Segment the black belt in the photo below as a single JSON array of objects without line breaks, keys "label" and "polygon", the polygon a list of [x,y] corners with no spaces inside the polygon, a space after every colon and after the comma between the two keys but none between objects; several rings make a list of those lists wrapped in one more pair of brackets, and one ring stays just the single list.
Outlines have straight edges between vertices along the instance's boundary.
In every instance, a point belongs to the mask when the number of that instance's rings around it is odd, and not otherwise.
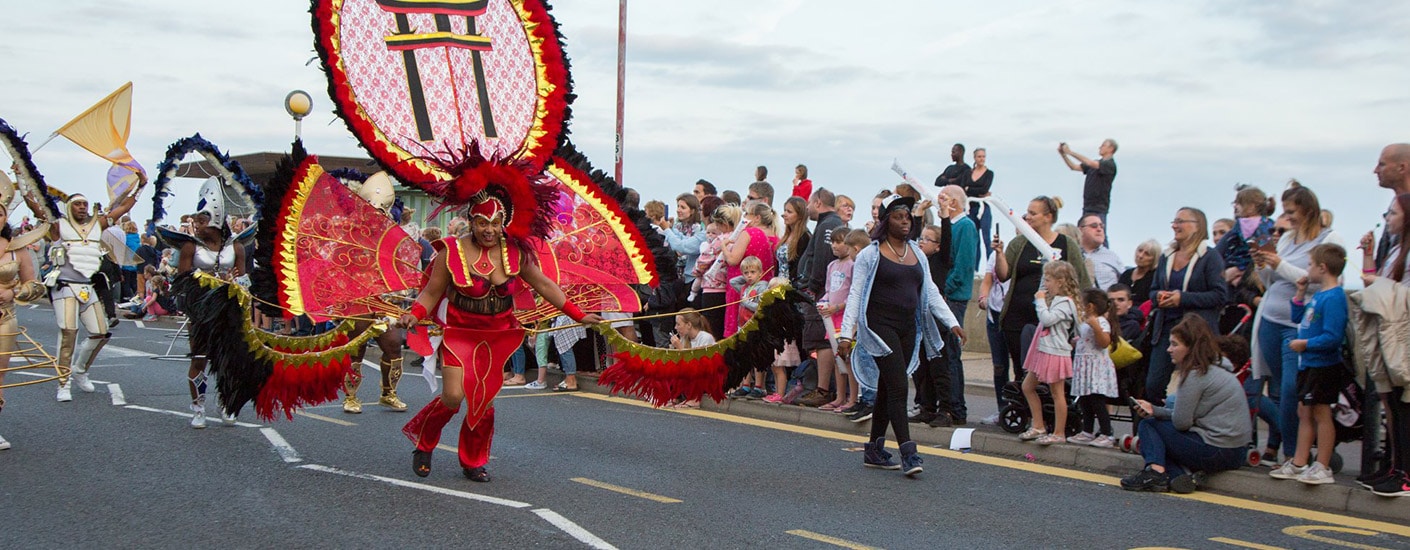
[{"label": "black belt", "polygon": [[513,305],[513,297],[497,295],[493,293],[481,298],[474,298],[455,290],[449,290],[448,297],[451,305],[466,312],[487,315],[495,315],[511,310]]}]

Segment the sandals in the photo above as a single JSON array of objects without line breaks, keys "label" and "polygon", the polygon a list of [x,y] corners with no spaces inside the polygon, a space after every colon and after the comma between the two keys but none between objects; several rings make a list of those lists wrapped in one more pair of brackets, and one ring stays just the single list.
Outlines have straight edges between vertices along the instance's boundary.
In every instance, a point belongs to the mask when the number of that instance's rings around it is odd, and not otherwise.
[{"label": "sandals", "polygon": [[1039,439],[1048,435],[1046,431],[1030,427],[1030,428],[1019,435],[1019,439],[1022,441],[1031,441]]},{"label": "sandals", "polygon": [[482,483],[489,482],[491,479],[485,467],[476,467],[474,468],[463,468],[463,473],[466,478],[472,481]]},{"label": "sandals", "polygon": [[432,453],[428,451],[413,450],[413,470],[416,475],[423,478],[429,476],[431,469],[431,461]]},{"label": "sandals", "polygon": [[561,382],[551,391],[556,393],[571,392],[577,392],[581,388],[575,387],[568,387],[565,382]]},{"label": "sandals", "polygon": [[1044,445],[1065,444],[1067,441],[1066,437],[1056,434],[1046,434],[1034,441],[1040,445]]},{"label": "sandals", "polygon": [[839,408],[843,404],[836,402],[830,402],[819,407],[818,410],[823,411],[833,411]]}]

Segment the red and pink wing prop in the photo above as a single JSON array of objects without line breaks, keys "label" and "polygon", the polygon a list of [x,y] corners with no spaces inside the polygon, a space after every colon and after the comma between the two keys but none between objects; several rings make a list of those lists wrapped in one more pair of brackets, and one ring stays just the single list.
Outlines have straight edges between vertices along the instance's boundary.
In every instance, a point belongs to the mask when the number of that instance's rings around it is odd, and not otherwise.
[{"label": "red and pink wing prop", "polygon": [[[540,246],[539,255],[545,274],[559,283],[571,301],[586,311],[609,311],[638,312],[643,307],[634,285],[656,285],[656,275],[646,240],[617,203],[604,195],[587,174],[563,160],[554,158],[545,171],[546,184],[556,187],[552,228],[545,242]],[[527,323],[559,315],[557,309],[540,302],[535,309],[520,312],[519,319]]]},{"label": "red and pink wing prop", "polygon": [[402,309],[386,303],[379,297],[388,293],[420,288],[425,280],[420,267],[420,245],[388,216],[357,195],[317,164],[317,157],[310,156],[298,169],[277,223],[274,255],[282,304],[292,315],[307,313],[315,318],[378,315],[397,313]]}]

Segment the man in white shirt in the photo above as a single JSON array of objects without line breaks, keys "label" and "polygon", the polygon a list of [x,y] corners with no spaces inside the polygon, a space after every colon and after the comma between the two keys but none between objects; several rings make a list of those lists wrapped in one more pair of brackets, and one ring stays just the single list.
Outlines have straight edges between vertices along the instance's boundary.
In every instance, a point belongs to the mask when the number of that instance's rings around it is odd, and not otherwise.
[{"label": "man in white shirt", "polygon": [[1124,269],[1124,265],[1116,254],[1103,245],[1106,241],[1105,226],[1099,215],[1095,214],[1085,214],[1079,222],[1080,242],[1084,258],[1091,263],[1092,278],[1096,283],[1099,289],[1105,290],[1117,283],[1120,275]]}]

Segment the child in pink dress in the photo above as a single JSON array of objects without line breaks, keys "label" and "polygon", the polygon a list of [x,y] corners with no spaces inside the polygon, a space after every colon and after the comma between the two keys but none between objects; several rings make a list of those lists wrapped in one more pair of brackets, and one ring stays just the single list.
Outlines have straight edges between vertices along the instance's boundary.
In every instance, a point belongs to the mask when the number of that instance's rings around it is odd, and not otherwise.
[{"label": "child in pink dress", "polygon": [[[1064,261],[1053,261],[1043,266],[1043,287],[1035,293],[1035,306],[1040,326],[1024,361],[1025,377],[1021,388],[1032,413],[1032,426],[1020,435],[1020,439],[1046,445],[1066,443],[1065,430],[1067,416],[1066,379],[1072,377],[1072,360],[1074,333],[1078,317],[1077,311],[1078,289],[1077,275],[1072,265]],[[1039,383],[1048,384],[1054,404],[1054,420],[1053,433],[1047,433],[1037,388]]]}]

